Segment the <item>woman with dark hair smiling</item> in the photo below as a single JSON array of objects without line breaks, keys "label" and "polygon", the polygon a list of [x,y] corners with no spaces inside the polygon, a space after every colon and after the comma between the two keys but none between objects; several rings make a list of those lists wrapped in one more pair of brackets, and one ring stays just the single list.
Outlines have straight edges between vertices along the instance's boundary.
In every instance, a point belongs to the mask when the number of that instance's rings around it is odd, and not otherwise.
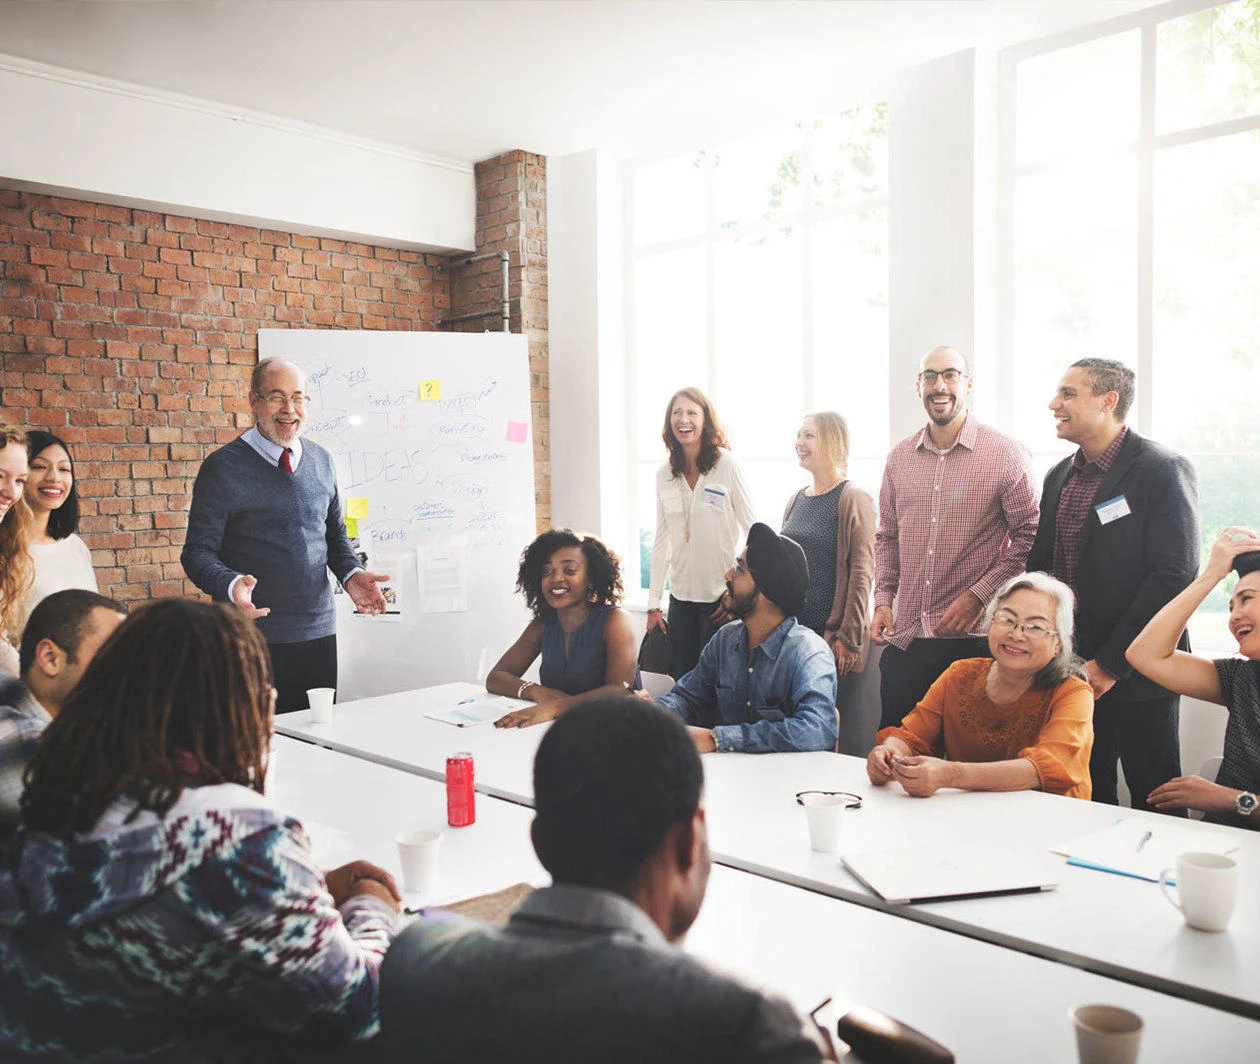
[{"label": "woman with dark hair smiling", "polygon": [[19,630],[25,627],[25,620],[38,603],[54,592],[74,588],[97,591],[98,587],[89,550],[78,534],[80,511],[72,456],[65,442],[51,433],[39,429],[27,432],[29,473],[25,488],[25,500],[31,512],[30,551],[34,565],[34,580],[26,595]]},{"label": "woman with dark hair smiling", "polygon": [[[1152,790],[1147,801],[1159,810],[1195,809],[1205,812],[1209,821],[1260,830],[1260,666],[1260,536],[1250,528],[1226,527],[1213,546],[1205,570],[1191,584],[1156,614],[1125,652],[1128,662],[1145,676],[1175,693],[1226,706],[1229,716],[1224,737],[1223,760],[1214,782],[1198,776],[1179,776]],[[1177,650],[1178,639],[1198,607],[1232,570],[1239,575],[1229,600],[1229,628],[1241,655],[1213,660]]]},{"label": "woman with dark hair smiling", "polygon": [[[620,693],[638,685],[635,644],[629,617],[618,605],[623,592],[619,558],[595,537],[565,529],[544,531],[523,551],[516,584],[535,618],[489,673],[485,685],[490,692],[534,701],[534,705],[507,714],[495,722],[496,727],[522,727],[552,719],[572,705],[603,694]],[[523,679],[523,675],[541,653],[540,683]]]},{"label": "woman with dark hair smiling", "polygon": [[[652,554],[647,631],[662,627],[671,635],[672,655],[670,674],[677,680],[694,667],[704,646],[725,617],[720,604],[725,588],[725,573],[756,518],[740,468],[729,453],[727,437],[708,398],[698,388],[686,387],[676,392],[667,404],[662,436],[669,457],[656,474],[657,520]],[[667,622],[659,608],[668,576],[670,593]]]},{"label": "woman with dark hair smiling", "polygon": [[164,598],[139,609],[109,637],[40,741],[21,801],[22,821],[0,878],[0,1057],[84,1061],[201,1061],[352,1060],[355,1044],[376,1034],[378,970],[394,931],[400,897],[389,874],[364,860],[321,874],[301,824],[274,808],[263,795],[275,694],[266,644],[253,623],[228,606]]}]

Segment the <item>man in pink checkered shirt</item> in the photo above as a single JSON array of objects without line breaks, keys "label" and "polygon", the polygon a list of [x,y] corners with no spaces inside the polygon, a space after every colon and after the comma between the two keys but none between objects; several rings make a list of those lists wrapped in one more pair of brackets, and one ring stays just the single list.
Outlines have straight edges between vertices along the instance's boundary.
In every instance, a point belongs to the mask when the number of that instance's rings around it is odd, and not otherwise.
[{"label": "man in pink checkered shirt", "polygon": [[959,659],[990,655],[980,624],[986,602],[1006,579],[1021,572],[1038,526],[1038,505],[1026,447],[980,422],[965,404],[973,384],[967,359],[952,347],[937,347],[923,358],[916,386],[929,418],[927,425],[893,447],[887,459],[880,495],[872,642],[886,645],[881,661],[881,727],[898,725],[948,666]]}]

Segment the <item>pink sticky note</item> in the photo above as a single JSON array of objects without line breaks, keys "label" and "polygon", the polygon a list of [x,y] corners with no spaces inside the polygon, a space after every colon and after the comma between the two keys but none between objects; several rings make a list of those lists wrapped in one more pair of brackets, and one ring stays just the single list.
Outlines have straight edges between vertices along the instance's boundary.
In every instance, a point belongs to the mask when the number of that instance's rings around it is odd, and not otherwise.
[{"label": "pink sticky note", "polygon": [[526,441],[528,428],[527,422],[513,421],[509,420],[507,424],[506,439],[510,442],[521,443]]}]

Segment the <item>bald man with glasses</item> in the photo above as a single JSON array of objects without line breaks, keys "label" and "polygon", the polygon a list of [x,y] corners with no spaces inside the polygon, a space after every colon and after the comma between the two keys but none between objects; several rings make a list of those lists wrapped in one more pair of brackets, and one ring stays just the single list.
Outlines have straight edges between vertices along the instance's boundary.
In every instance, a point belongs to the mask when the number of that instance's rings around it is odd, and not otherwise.
[{"label": "bald man with glasses", "polygon": [[330,569],[362,614],[380,614],[386,605],[378,584],[390,577],[363,570],[347,536],[331,455],[319,445],[301,439],[308,403],[305,374],[293,361],[265,358],[254,369],[248,390],[255,426],[235,440],[207,456],[195,482],[181,563],[192,582],[216,600],[230,603],[255,620],[269,645],[278,693],[277,713],[307,708],[307,689],[338,686],[334,600],[326,574]]},{"label": "bald man with glasses", "polygon": [[967,358],[951,347],[937,347],[922,358],[915,386],[929,419],[927,425],[893,447],[887,459],[879,501],[872,643],[886,646],[881,659],[881,728],[894,727],[919,703],[937,677],[954,661],[990,654],[980,626],[984,607],[1004,581],[1022,571],[1037,528],[1038,508],[1029,452],[1019,442],[979,422],[967,405],[973,382]]}]

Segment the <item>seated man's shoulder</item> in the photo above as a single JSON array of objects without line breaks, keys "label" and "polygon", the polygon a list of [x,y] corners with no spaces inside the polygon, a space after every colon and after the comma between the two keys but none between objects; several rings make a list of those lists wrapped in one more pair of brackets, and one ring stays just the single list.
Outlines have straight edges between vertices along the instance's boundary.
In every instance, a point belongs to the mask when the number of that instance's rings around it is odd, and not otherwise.
[{"label": "seated man's shoulder", "polygon": [[[786,1001],[772,997],[676,947],[623,934],[590,938],[538,937],[488,927],[443,914],[410,927],[394,941],[380,976],[382,1029],[388,1060],[403,1059],[394,1052],[423,1030],[431,1061],[485,1059],[510,1049],[515,1059],[563,1062],[590,1059],[593,1052],[606,1061],[654,1060],[659,1063],[708,1059],[758,1059],[752,1045],[800,1045],[801,1056],[774,1059],[817,1060],[798,1014]],[[453,1032],[449,1040],[439,1030]]]}]

